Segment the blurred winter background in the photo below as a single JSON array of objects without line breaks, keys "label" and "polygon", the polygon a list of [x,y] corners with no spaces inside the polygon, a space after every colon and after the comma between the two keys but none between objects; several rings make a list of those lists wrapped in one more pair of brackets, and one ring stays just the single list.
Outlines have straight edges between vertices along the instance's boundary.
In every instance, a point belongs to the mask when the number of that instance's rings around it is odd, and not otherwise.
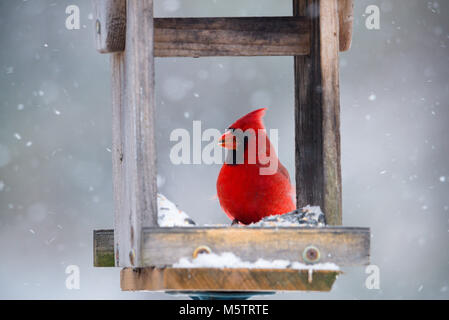
[{"label": "blurred winter background", "polygon": [[[92,6],[90,0],[29,0],[3,1],[0,7],[0,298],[48,299],[111,298],[174,298],[163,293],[137,293],[119,292],[119,269],[93,269],[92,264],[92,229],[112,227],[111,135],[110,76],[108,55],[99,55],[94,48]],[[345,226],[370,226],[372,231],[372,263],[380,267],[380,290],[366,290],[364,268],[347,268],[330,293],[283,293],[273,297],[286,299],[339,298],[352,299],[449,298],[449,51],[449,5],[448,1],[390,0],[356,0],[355,5],[355,21],[352,49],[340,55],[341,83],[342,158],[344,222]],[[257,107],[269,107],[265,122],[269,128],[280,128],[280,159],[294,177],[293,108],[293,59],[289,57],[259,57],[251,58],[156,59],[157,122],[159,190],[200,223],[228,223],[213,197],[219,165],[173,165],[169,162],[169,134],[173,128],[191,129],[193,120],[201,120],[203,127],[223,129],[241,115]],[[291,15],[291,0],[155,0],[156,16],[236,16]],[[72,3],[81,8],[81,30],[70,31],[65,28],[65,8]],[[365,25],[364,9],[373,3],[381,8],[381,30],[368,30]],[[73,263],[81,269],[81,290],[67,290],[65,268]]]}]

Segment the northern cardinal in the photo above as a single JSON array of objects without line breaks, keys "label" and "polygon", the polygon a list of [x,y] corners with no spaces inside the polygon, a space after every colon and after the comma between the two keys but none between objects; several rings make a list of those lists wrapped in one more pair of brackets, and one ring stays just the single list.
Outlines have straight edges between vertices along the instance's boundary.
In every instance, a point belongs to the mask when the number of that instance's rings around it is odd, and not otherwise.
[{"label": "northern cardinal", "polygon": [[[291,184],[288,172],[280,162],[268,137],[262,120],[266,109],[262,108],[251,112],[239,119],[229,127],[219,140],[219,144],[228,150],[228,156],[220,171],[217,181],[217,194],[221,207],[231,220],[235,223],[247,224],[254,223],[267,216],[286,213],[295,210],[296,206],[293,200],[294,189]],[[237,159],[239,154],[244,157],[238,163]],[[265,143],[265,149],[261,144]]]}]

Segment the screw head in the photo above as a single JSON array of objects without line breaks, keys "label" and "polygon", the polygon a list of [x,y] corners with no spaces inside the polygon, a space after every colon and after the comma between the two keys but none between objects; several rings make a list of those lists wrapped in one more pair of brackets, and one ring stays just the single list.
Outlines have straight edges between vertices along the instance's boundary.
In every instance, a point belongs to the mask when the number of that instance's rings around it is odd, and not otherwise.
[{"label": "screw head", "polygon": [[212,252],[210,248],[206,246],[200,246],[196,248],[193,253],[193,258],[197,258],[199,254],[210,254]]},{"label": "screw head", "polygon": [[320,259],[320,253],[319,249],[314,246],[309,246],[305,248],[302,255],[303,259],[306,263],[311,264],[317,263]]}]

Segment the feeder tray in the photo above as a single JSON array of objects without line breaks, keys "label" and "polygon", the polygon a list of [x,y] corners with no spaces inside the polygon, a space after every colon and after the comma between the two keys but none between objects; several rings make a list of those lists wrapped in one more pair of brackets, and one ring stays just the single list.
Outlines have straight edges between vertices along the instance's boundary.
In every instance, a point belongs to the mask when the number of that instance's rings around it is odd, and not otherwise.
[{"label": "feeder tray", "polygon": [[[171,228],[143,228],[143,262],[153,267],[141,268],[126,268],[122,270],[121,277],[122,290],[181,291],[287,291],[292,290],[329,291],[340,272],[335,270],[258,269],[242,268],[171,268],[183,257],[195,257],[201,252],[231,252],[250,261],[255,261],[262,257],[268,261],[281,259],[301,262],[312,266],[318,263],[334,263],[341,267],[368,264],[369,260],[370,232],[367,228],[330,227],[318,228],[290,227],[275,228],[237,227],[230,228],[221,227],[176,227]],[[94,232],[94,266],[99,267],[114,267],[114,230],[99,230]]]}]

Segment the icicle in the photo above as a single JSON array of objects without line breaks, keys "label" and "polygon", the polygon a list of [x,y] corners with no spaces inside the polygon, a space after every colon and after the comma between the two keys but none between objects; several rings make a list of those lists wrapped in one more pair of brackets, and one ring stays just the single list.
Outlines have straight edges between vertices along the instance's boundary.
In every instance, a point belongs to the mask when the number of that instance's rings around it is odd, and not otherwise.
[{"label": "icicle", "polygon": [[313,270],[314,269],[310,268],[308,270],[308,282],[311,283],[312,283],[313,279]]}]

